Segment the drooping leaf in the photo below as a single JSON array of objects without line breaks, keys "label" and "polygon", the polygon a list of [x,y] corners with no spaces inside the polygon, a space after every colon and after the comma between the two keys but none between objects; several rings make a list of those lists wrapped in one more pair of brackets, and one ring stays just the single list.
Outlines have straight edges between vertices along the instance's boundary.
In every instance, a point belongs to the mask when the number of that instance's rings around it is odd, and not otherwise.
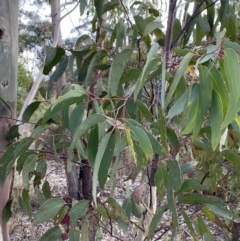
[{"label": "drooping leaf", "polygon": [[64,49],[59,47],[53,48],[54,47],[50,47],[47,49],[47,53],[45,65],[43,70],[43,74],[47,76],[54,66],[55,66],[59,63],[62,57],[63,56],[65,55],[65,51]]},{"label": "drooping leaf", "polygon": [[83,122],[82,122],[76,130],[74,134],[73,139],[68,152],[68,157],[70,161],[73,149],[75,147],[76,143],[80,137],[86,133],[87,131],[88,130],[95,125],[107,119],[106,118],[104,115],[98,114],[93,114]]},{"label": "drooping leaf", "polygon": [[148,238],[147,240],[150,240],[154,234],[155,228],[156,230],[158,223],[159,225],[160,220],[162,217],[165,211],[166,212],[168,208],[168,205],[164,205],[157,209],[157,210],[152,219],[151,223],[149,227]]},{"label": "drooping leaf", "polygon": [[62,232],[59,226],[56,226],[50,229],[45,233],[43,235],[40,240],[41,241],[57,240],[61,240]]},{"label": "drooping leaf", "polygon": [[4,207],[3,211],[2,212],[2,221],[3,223],[7,223],[12,216],[12,212],[11,209],[13,201],[13,199],[9,199]]},{"label": "drooping leaf", "polygon": [[85,98],[85,93],[83,89],[79,90],[74,90],[70,91],[64,95],[59,97],[56,101],[53,106],[48,109],[43,117],[43,124],[47,122],[49,119],[54,117],[58,112],[63,110],[71,105],[75,104],[81,101]]},{"label": "drooping leaf", "polygon": [[155,59],[153,58],[156,53],[159,46],[157,43],[154,43],[151,47],[148,53],[146,62],[143,69],[139,79],[138,79],[134,93],[134,100],[136,101],[138,95],[140,91],[144,84],[144,82],[148,74],[152,71],[153,71],[156,66],[158,62],[157,58]]},{"label": "drooping leaf", "polygon": [[28,175],[35,170],[36,159],[37,159],[36,155],[30,155],[24,163],[22,173],[22,179],[24,187],[24,188],[28,190],[30,185],[29,180],[30,182],[30,177],[32,176]]},{"label": "drooping leaf", "polygon": [[153,21],[149,23],[148,24],[145,28],[143,32],[143,36],[145,36],[149,34],[155,30],[156,29],[163,28],[163,26],[161,22],[157,21]]},{"label": "drooping leaf", "polygon": [[212,102],[210,110],[211,129],[212,133],[211,134],[211,141],[213,150],[215,149],[220,141],[221,133],[221,127],[223,120],[223,111],[221,98],[217,92],[213,90],[212,97]]},{"label": "drooping leaf", "polygon": [[96,205],[97,186],[97,182],[99,171],[99,170],[105,150],[108,144],[110,137],[112,133],[110,132],[103,137],[103,138],[98,149],[98,150],[94,164],[93,178],[92,191],[93,195],[93,199]]},{"label": "drooping leaf", "polygon": [[52,218],[56,216],[54,215],[57,215],[58,211],[62,208],[65,203],[64,200],[57,198],[51,198],[53,199],[48,199],[40,208],[36,214],[34,218],[34,221],[36,224],[41,223],[47,221]]},{"label": "drooping leaf", "polygon": [[183,195],[183,202],[186,204],[204,204],[215,203],[219,203],[221,201],[218,197],[212,196],[206,196],[202,194],[194,193],[188,193]]},{"label": "drooping leaf", "polygon": [[179,66],[177,71],[175,75],[166,98],[166,106],[168,106],[177,87],[182,76],[186,70],[187,67],[190,61],[194,55],[193,53],[187,53],[187,55],[185,55]]},{"label": "drooping leaf", "polygon": [[23,123],[27,123],[29,122],[31,117],[36,110],[37,110],[39,106],[42,102],[40,101],[35,101],[29,105],[26,109],[23,114],[22,121]]},{"label": "drooping leaf", "polygon": [[118,85],[125,66],[127,62],[130,55],[131,55],[132,51],[131,49],[125,49],[120,53],[118,54],[115,60],[112,64],[110,69],[109,76],[108,84],[109,88],[109,93],[113,96],[117,94]]},{"label": "drooping leaf", "polygon": [[89,201],[85,200],[81,200],[75,204],[71,209],[69,212],[69,214],[71,222],[71,227],[74,228],[76,226],[77,222],[77,220],[83,218],[87,213],[89,205]]},{"label": "drooping leaf", "polygon": [[113,131],[110,137],[107,145],[106,146],[104,154],[99,168],[98,176],[99,184],[101,188],[104,188],[105,183],[106,183],[110,166],[112,162],[114,149],[115,145],[115,131]]}]

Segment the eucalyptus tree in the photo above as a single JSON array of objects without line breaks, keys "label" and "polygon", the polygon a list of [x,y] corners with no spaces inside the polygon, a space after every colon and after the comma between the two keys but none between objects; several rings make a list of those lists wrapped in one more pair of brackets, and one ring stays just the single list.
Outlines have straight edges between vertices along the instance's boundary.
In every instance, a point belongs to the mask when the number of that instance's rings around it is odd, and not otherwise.
[{"label": "eucalyptus tree", "polygon": [[[44,234],[43,241],[54,237],[60,239],[62,234],[59,224],[63,224],[70,240],[93,240],[91,233],[92,224],[96,225],[102,233],[106,231],[112,237],[121,240],[120,231],[125,233],[124,239],[144,240],[161,239],[164,235],[177,236],[182,225],[181,216],[194,240],[213,240],[213,235],[206,222],[206,218],[235,238],[236,229],[231,231],[231,227],[238,227],[240,219],[236,213],[237,207],[234,196],[238,194],[229,188],[229,184],[239,170],[239,144],[240,136],[238,112],[240,106],[239,73],[239,63],[238,22],[232,5],[227,1],[188,1],[184,4],[175,0],[170,1],[166,31],[161,18],[159,6],[137,1],[131,2],[127,6],[123,0],[117,1],[94,1],[93,10],[92,29],[96,34],[96,38],[92,40],[92,35],[80,35],[73,49],[53,48],[48,51],[44,70],[48,73],[58,64],[52,76],[52,82],[68,69],[72,82],[65,85],[62,96],[50,106],[34,130],[31,136],[19,142],[17,151],[18,157],[17,163],[18,171],[24,173],[24,193],[28,192],[30,179],[34,177],[33,187],[38,190],[38,202],[42,206],[34,217],[35,224],[54,218],[55,226]],[[67,169],[70,173],[74,164],[80,165],[83,191],[80,202],[73,200],[70,206],[60,197],[52,199],[40,185],[46,172],[46,160],[35,153],[22,151],[19,147],[26,146],[38,138],[51,127],[68,128],[68,134],[52,146],[57,161],[59,157],[58,151],[64,147],[67,151],[64,157],[67,161]],[[133,190],[130,187],[121,203],[115,190],[117,185],[121,185],[122,180],[118,180],[118,166],[121,161],[121,155],[126,150],[130,151],[130,158],[134,166],[125,180],[139,181],[140,185]],[[26,109],[23,120],[27,122],[40,103],[33,103]],[[14,146],[9,146],[0,163],[7,163],[9,153],[13,152]],[[31,216],[30,197],[25,195],[26,212]],[[85,14],[87,1],[80,1],[80,13]],[[91,177],[86,171],[93,172],[91,180],[84,185],[84,177]],[[105,191],[110,187],[109,197],[104,200]],[[189,210],[192,206],[197,210],[192,214]],[[81,229],[77,224],[77,219],[81,219]],[[89,221],[89,216],[98,217]],[[3,166],[3,171],[9,166]],[[128,228],[133,232],[127,233]]]},{"label": "eucalyptus tree", "polygon": [[[16,112],[17,90],[17,68],[18,64],[17,60],[18,48],[18,1],[1,1],[0,2],[0,63],[1,61],[0,70],[0,155],[2,156],[6,149],[8,144],[7,136],[7,132],[14,122]],[[13,180],[12,171],[11,167],[6,170],[1,168],[0,200],[0,224],[1,226],[0,239],[5,241],[9,240],[8,228],[6,223],[10,217],[4,215],[3,209],[7,202],[10,196],[10,191],[12,184]],[[6,166],[11,163],[5,163]]]}]

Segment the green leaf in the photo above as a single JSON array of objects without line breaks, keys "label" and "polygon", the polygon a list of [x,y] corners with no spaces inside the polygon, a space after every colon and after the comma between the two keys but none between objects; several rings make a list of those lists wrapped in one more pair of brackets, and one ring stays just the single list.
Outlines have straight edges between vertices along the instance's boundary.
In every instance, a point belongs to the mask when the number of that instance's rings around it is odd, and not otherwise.
[{"label": "green leaf", "polygon": [[171,118],[179,114],[184,111],[189,95],[190,90],[191,92],[191,96],[189,101],[187,105],[188,106],[194,102],[198,97],[200,92],[200,86],[197,84],[194,85],[187,89],[185,93],[179,98],[171,108],[168,113],[168,114],[166,118]]},{"label": "green leaf", "polygon": [[122,207],[126,214],[128,218],[129,219],[130,219],[132,212],[132,201],[133,201],[131,197],[129,197],[125,199],[122,205]]},{"label": "green leaf", "polygon": [[121,76],[119,83],[120,84],[122,84],[130,82],[130,81],[138,79],[138,78],[140,75],[142,71],[141,69],[130,69],[125,71],[124,71]]},{"label": "green leaf", "polygon": [[187,163],[186,163],[181,166],[181,170],[183,174],[186,174],[187,173],[195,170],[198,163],[197,161],[191,161]]},{"label": "green leaf", "polygon": [[205,190],[207,189],[206,186],[200,184],[198,180],[194,179],[188,179],[184,181],[181,188],[181,191],[187,191],[187,192],[195,190]]},{"label": "green leaf", "polygon": [[146,22],[145,21],[141,16],[137,15],[135,15],[134,18],[137,29],[141,37],[142,35],[143,37],[143,33],[146,26]]},{"label": "green leaf", "polygon": [[79,241],[79,239],[81,236],[80,235],[80,231],[79,230],[75,230],[71,229],[69,232],[68,237],[69,235],[69,241]]},{"label": "green leaf", "polygon": [[239,170],[240,170],[240,156],[232,151],[230,150],[224,150],[223,149],[222,154],[226,159],[227,160],[231,163],[234,167],[235,168]]},{"label": "green leaf", "polygon": [[50,47],[47,49],[47,53],[45,65],[43,70],[43,74],[47,76],[54,66],[55,66],[59,63],[63,55],[64,57],[65,53],[65,50],[62,48],[58,47],[56,48]]},{"label": "green leaf", "polygon": [[49,220],[50,219],[55,217],[59,211],[63,206],[65,204],[64,200],[57,198],[51,198],[53,199],[48,199],[40,208],[38,212],[36,214],[34,218],[34,221],[36,224],[44,222]]},{"label": "green leaf", "polygon": [[32,217],[32,213],[30,201],[29,190],[24,189],[22,193],[22,199],[24,203],[26,212],[27,212],[27,214],[30,218]]},{"label": "green leaf", "polygon": [[181,78],[185,72],[188,65],[194,55],[193,53],[187,53],[187,55],[185,55],[180,64],[175,75],[166,98],[166,107],[168,106],[171,100],[178,85]]},{"label": "green leaf", "polygon": [[208,230],[201,216],[198,216],[197,221],[197,227],[202,238],[204,235]]},{"label": "green leaf", "polygon": [[85,9],[87,5],[87,0],[81,0],[80,3],[80,15],[82,16],[84,13]]},{"label": "green leaf", "polygon": [[103,154],[102,160],[100,165],[98,174],[99,186],[103,189],[105,184],[107,180],[109,169],[111,165],[113,157],[113,155],[115,144],[115,131],[112,132],[107,145],[105,149],[104,156]]},{"label": "green leaf", "polygon": [[129,125],[127,121],[126,122],[126,123],[130,129],[131,130],[131,134],[132,138],[138,141],[139,145],[143,151],[146,157],[146,158],[151,159],[153,155],[153,151],[152,148],[151,143],[146,133],[140,128],[135,126]]},{"label": "green leaf", "polygon": [[93,175],[93,182],[92,186],[93,186],[92,190],[93,194],[93,199],[95,203],[96,204],[97,204],[96,200],[97,188],[97,181],[99,173],[99,169],[102,161],[103,155],[104,157],[105,150],[108,144],[110,137],[112,133],[110,132],[103,137],[103,138],[98,149],[98,150],[94,164]]},{"label": "green leaf", "polygon": [[94,114],[90,116],[82,123],[81,123],[77,129],[74,134],[73,139],[68,152],[68,156],[69,160],[71,160],[72,152],[76,144],[76,143],[82,135],[83,135],[92,127],[97,124],[106,120],[106,117],[104,115],[100,114]]},{"label": "green leaf", "polygon": [[41,177],[42,180],[44,178],[47,171],[47,161],[45,160],[40,160],[37,165],[36,168],[36,172],[39,173],[40,173]]},{"label": "green leaf", "polygon": [[116,216],[121,218],[125,223],[129,223],[129,220],[126,214],[123,209],[118,203],[116,200],[111,197],[109,197],[107,201],[110,206],[114,209]]},{"label": "green leaf", "polygon": [[75,204],[71,209],[69,212],[69,214],[71,222],[71,227],[74,228],[75,228],[75,227],[77,223],[78,219],[80,219],[86,216],[88,209],[89,205],[89,201],[85,200],[81,200]]},{"label": "green leaf", "polygon": [[223,128],[233,121],[235,117],[239,107],[239,105],[240,89],[235,87],[239,85],[240,72],[239,63],[239,62],[238,58],[234,50],[230,49],[225,50],[224,68],[224,72],[226,76],[226,81],[229,92],[229,100],[228,111],[223,124]]},{"label": "green leaf", "polygon": [[149,240],[153,237],[155,230],[157,227],[164,213],[165,212],[166,212],[168,208],[167,209],[168,205],[164,205],[157,209],[157,210],[152,219],[149,227],[148,238],[147,240]]},{"label": "green leaf", "polygon": [[47,199],[51,198],[51,192],[49,183],[46,179],[42,187],[42,190],[45,198]]},{"label": "green leaf", "polygon": [[24,163],[22,173],[22,178],[23,184],[25,189],[29,189],[30,184],[29,183],[30,177],[29,173],[33,172],[35,169],[35,167],[37,156],[33,154],[33,155],[28,156],[27,160]]},{"label": "green leaf", "polygon": [[197,236],[193,228],[192,223],[192,222],[185,211],[183,209],[181,210],[184,218],[185,223],[186,223],[191,235],[195,241],[199,241],[198,240]]},{"label": "green leaf", "polygon": [[211,129],[211,141],[213,150],[215,150],[215,149],[220,141],[221,135],[221,127],[223,120],[223,111],[221,98],[217,92],[213,90],[212,97],[212,104],[210,110]]},{"label": "green leaf", "polygon": [[204,66],[201,66],[200,70],[199,68],[200,76],[199,74],[200,84],[200,91],[199,106],[196,118],[195,124],[193,130],[193,140],[195,140],[201,128],[202,124],[204,120],[204,117],[209,108],[210,102],[211,102],[212,92],[211,78],[210,73],[208,68]]},{"label": "green leaf", "polygon": [[87,104],[83,103],[79,103],[73,110],[70,116],[69,125],[69,129],[71,132],[73,136],[77,128],[82,122],[85,111],[85,105]]},{"label": "green leaf", "polygon": [[22,121],[23,123],[27,123],[29,122],[31,117],[35,111],[39,108],[39,105],[43,102],[39,101],[34,101],[36,102],[31,103],[26,109],[23,114]]},{"label": "green leaf", "polygon": [[238,215],[233,211],[230,211],[228,206],[226,204],[222,203],[215,203],[213,204],[207,204],[206,207],[207,207],[215,213],[215,214],[220,215],[220,216],[229,220],[236,221],[234,222],[240,223],[240,219]]},{"label": "green leaf", "polygon": [[12,216],[12,212],[11,209],[13,201],[13,199],[9,199],[4,207],[3,211],[2,212],[2,221],[3,223],[7,223]]},{"label": "green leaf", "polygon": [[91,60],[88,66],[86,78],[86,85],[87,87],[92,80],[93,80],[94,76],[94,70],[96,66],[99,62],[101,60],[106,56],[107,56],[107,52],[105,50],[101,50],[101,51],[96,52],[92,59]]},{"label": "green leaf", "polygon": [[163,26],[161,22],[157,21],[153,21],[149,23],[145,28],[143,33],[143,37],[149,34],[155,30],[155,29],[159,29],[164,27]]},{"label": "green leaf", "polygon": [[55,102],[53,106],[48,109],[43,117],[43,124],[47,122],[50,118],[54,117],[58,112],[63,110],[73,104],[77,103],[81,101],[85,98],[85,93],[83,89],[78,89],[80,90],[72,90],[67,93],[64,95],[59,97]]},{"label": "green leaf", "polygon": [[117,55],[115,61],[112,63],[109,74],[109,79],[108,83],[109,89],[109,93],[113,96],[117,94],[117,91],[120,78],[124,70],[124,68],[132,52],[132,50],[130,49],[124,49],[122,52]]},{"label": "green leaf", "polygon": [[218,197],[212,196],[206,196],[202,194],[194,193],[188,193],[183,195],[183,202],[186,204],[200,204],[215,203],[219,203],[221,201]]},{"label": "green leaf", "polygon": [[142,73],[136,84],[136,87],[134,93],[134,100],[136,101],[138,95],[141,89],[144,85],[145,82],[144,82],[149,73],[154,69],[159,61],[156,57],[156,59],[153,59],[153,56],[156,54],[157,50],[159,47],[158,43],[154,43],[151,47],[148,53],[146,62],[143,68]]},{"label": "green leaf", "polygon": [[94,168],[94,163],[98,149],[98,142],[99,138],[98,127],[96,124],[91,130],[89,134],[88,140],[87,151],[88,160],[92,168],[93,166]]},{"label": "green leaf", "polygon": [[120,47],[121,49],[125,41],[126,37],[126,31],[123,19],[121,18],[120,17],[119,21],[116,26],[117,26],[116,31],[116,52],[118,53]]},{"label": "green leaf", "polygon": [[138,100],[136,100],[136,105],[137,103],[138,108],[141,113],[147,120],[151,120],[153,117],[153,116],[149,109],[142,101]]},{"label": "green leaf", "polygon": [[212,84],[213,88],[219,95],[221,99],[223,111],[224,118],[226,116],[228,108],[229,97],[229,93],[225,82],[221,73],[216,67],[217,66],[213,65],[210,70],[210,71],[212,78]]},{"label": "green leaf", "polygon": [[[64,55],[61,59],[59,64],[51,76],[48,82],[48,94],[53,88],[54,82],[57,82],[59,79],[63,74],[66,70],[67,69],[69,57],[68,57]],[[49,98],[49,93],[48,96]]]},{"label": "green leaf", "polygon": [[62,232],[59,226],[55,226],[57,227],[54,227],[50,229],[44,234],[43,235],[40,240],[41,241],[48,241],[53,240],[51,241],[57,240],[55,241],[63,239],[62,238]]},{"label": "green leaf", "polygon": [[[15,159],[26,152],[30,145],[33,140],[33,138],[26,138],[20,142],[16,143],[14,143],[8,147],[6,151],[3,154],[0,160],[0,187],[2,188],[5,182],[5,180],[12,169]],[[20,148],[17,147],[21,146],[20,147]]]},{"label": "green leaf", "polygon": [[41,192],[37,186],[35,186],[34,192],[35,190],[35,194],[37,197],[37,201],[41,206],[46,200],[44,196]]},{"label": "green leaf", "polygon": [[161,108],[158,108],[158,130],[160,134],[161,138],[161,142],[167,154],[168,150],[167,135],[166,129],[166,126],[164,112]]},{"label": "green leaf", "polygon": [[104,1],[100,0],[94,0],[94,4],[97,16],[99,20],[100,24],[102,24],[102,18],[104,3]]},{"label": "green leaf", "polygon": [[207,17],[206,15],[203,16],[199,15],[198,20],[200,26],[203,33],[206,33],[210,32],[210,28]]}]

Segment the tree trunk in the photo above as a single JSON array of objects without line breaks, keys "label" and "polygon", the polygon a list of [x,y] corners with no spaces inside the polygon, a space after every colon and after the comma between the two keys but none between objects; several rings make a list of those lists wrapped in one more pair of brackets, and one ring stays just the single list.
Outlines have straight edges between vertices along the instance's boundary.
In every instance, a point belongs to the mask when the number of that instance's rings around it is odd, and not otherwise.
[{"label": "tree trunk", "polygon": [[[16,113],[17,85],[17,69],[18,61],[17,63],[18,53],[18,10],[19,4],[17,0],[0,0],[0,155],[2,155],[6,149],[8,143],[6,135],[15,117]],[[9,241],[9,236],[7,224],[2,222],[2,212],[9,198],[11,190],[13,179],[13,173],[10,173],[5,182],[3,188],[0,188],[0,224],[1,228],[0,233],[0,240]]]}]

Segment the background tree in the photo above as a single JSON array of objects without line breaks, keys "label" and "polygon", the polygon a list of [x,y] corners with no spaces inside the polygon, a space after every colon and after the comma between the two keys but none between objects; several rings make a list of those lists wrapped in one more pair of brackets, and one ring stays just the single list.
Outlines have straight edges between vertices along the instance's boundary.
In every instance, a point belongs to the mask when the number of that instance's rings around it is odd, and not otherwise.
[{"label": "background tree", "polygon": [[[17,90],[17,57],[18,49],[17,51],[18,41],[18,1],[0,1],[0,63],[1,61],[0,70],[0,156],[5,152],[8,143],[7,138],[7,133],[12,124],[13,124],[12,119],[14,119],[16,114]],[[4,169],[9,163],[5,163],[1,168],[0,198],[0,223],[1,227],[0,238],[2,240],[8,241],[9,239],[8,228],[6,223],[9,217],[8,216],[4,216],[3,209],[8,200],[10,196],[10,190],[12,183],[13,179],[11,167],[8,170]]]}]

